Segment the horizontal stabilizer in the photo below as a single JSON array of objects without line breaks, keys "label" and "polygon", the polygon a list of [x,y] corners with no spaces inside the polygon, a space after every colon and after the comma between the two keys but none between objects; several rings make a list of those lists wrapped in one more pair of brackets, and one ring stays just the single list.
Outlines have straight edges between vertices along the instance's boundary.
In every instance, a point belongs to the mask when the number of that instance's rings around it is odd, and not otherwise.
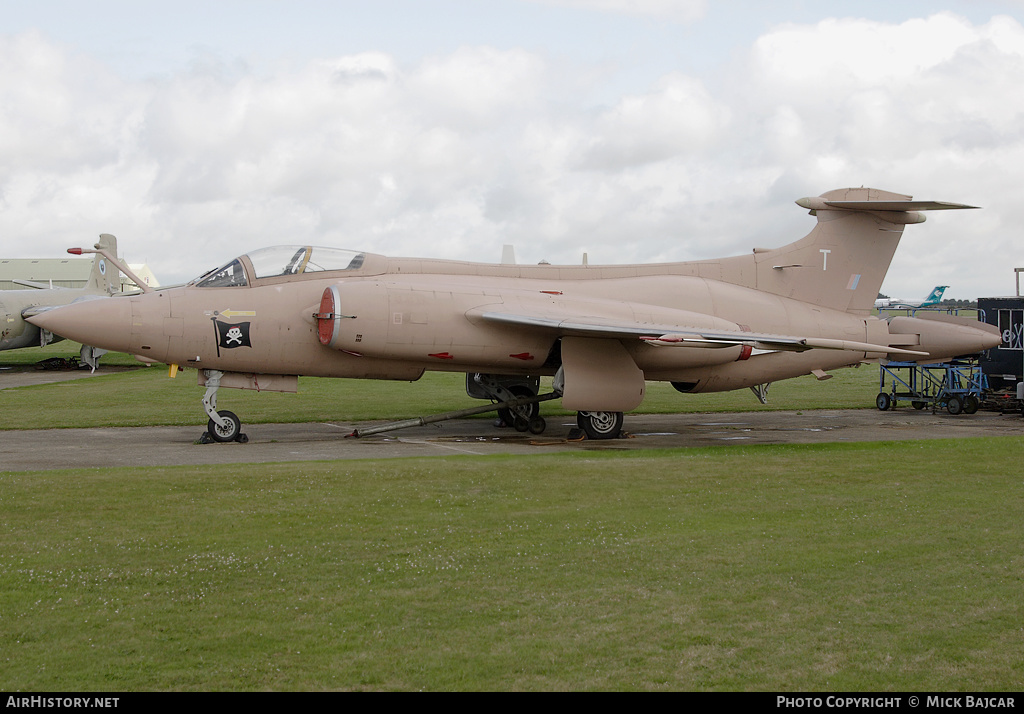
[{"label": "horizontal stabilizer", "polygon": [[812,210],[841,209],[856,211],[910,212],[917,211],[940,210],[975,209],[979,207],[964,204],[940,201],[914,200],[831,200],[820,197],[806,197],[795,202],[802,207]]},{"label": "horizontal stabilizer", "polygon": [[935,201],[824,201],[829,207],[856,210],[899,211],[944,210],[969,209],[977,209],[978,207],[958,203]]},{"label": "horizontal stabilizer", "polygon": [[[53,305],[37,305],[28,307],[22,310],[21,315],[23,319],[27,319],[55,309],[64,306],[64,303]],[[82,295],[71,302],[70,304],[74,304],[97,299],[106,299],[100,295]],[[81,291],[72,291],[76,293]]]},{"label": "horizontal stabilizer", "polygon": [[60,286],[55,287],[51,284],[42,283],[33,281],[18,279],[12,279],[13,283],[33,289],[41,290],[50,289],[67,289]]}]

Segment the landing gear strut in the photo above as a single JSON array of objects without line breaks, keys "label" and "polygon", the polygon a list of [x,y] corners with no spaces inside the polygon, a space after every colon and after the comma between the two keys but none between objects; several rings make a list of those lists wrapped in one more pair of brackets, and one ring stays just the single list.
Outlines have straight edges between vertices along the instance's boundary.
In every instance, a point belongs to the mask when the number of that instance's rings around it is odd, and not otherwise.
[{"label": "landing gear strut", "polygon": [[205,412],[209,416],[208,429],[200,438],[199,443],[227,442],[236,441],[240,443],[248,443],[248,437],[241,430],[240,420],[233,412],[225,410],[216,411],[216,398],[223,372],[216,370],[204,370],[207,388],[202,401]]},{"label": "landing gear strut", "polygon": [[[474,373],[467,375],[467,391],[470,396],[491,400],[500,403],[521,398],[531,398],[537,396],[539,389],[539,380],[535,378],[511,378],[501,375]],[[534,402],[512,406],[502,406],[497,409],[498,417],[504,425],[512,426],[518,432],[529,432],[536,435],[543,433],[546,428],[546,422],[540,415],[539,402]]]},{"label": "landing gear strut", "polygon": [[[546,422],[540,415],[540,405],[536,403],[522,405],[518,407],[500,408],[497,411],[499,418],[507,425],[513,426],[517,432],[529,432],[536,435],[543,433],[546,427]],[[537,396],[529,388],[522,386],[512,386],[509,391],[513,397],[528,397]]]},{"label": "landing gear strut", "polygon": [[537,403],[559,398],[560,394],[550,393],[549,394],[516,398],[499,403],[502,406],[490,405],[416,418],[362,429],[355,430],[346,437],[360,437],[405,428],[421,426],[432,423],[495,411],[498,408],[514,408],[524,403]]}]

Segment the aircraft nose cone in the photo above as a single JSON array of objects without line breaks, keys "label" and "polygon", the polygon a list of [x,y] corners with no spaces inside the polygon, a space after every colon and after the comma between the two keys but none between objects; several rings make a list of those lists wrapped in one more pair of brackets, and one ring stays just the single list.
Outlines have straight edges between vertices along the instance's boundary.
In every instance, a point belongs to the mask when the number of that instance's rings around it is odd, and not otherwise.
[{"label": "aircraft nose cone", "polygon": [[110,351],[128,352],[132,325],[131,300],[126,298],[104,297],[76,302],[69,305],[52,309],[29,318],[27,321],[64,338]]}]

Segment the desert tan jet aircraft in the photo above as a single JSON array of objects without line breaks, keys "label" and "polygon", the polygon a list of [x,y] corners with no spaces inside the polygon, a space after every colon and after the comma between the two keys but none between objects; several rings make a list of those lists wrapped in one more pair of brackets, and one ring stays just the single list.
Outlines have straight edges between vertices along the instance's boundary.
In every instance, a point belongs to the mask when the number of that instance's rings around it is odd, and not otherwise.
[{"label": "desert tan jet aircraft", "polygon": [[[80,301],[109,296],[120,290],[118,267],[108,266],[108,259],[101,255],[95,255],[87,284],[82,289],[54,287],[27,282],[32,288],[27,290],[0,290],[0,350],[14,349],[36,345],[43,346],[52,341],[59,341],[64,337],[26,322],[26,318],[58,306]],[[97,357],[103,353],[89,346],[87,339],[83,335],[82,359],[95,369]],[[115,237],[104,233],[97,245],[116,257],[117,246]]]},{"label": "desert tan jet aircraft", "polygon": [[813,231],[795,243],[738,257],[682,263],[606,266],[531,266],[401,258],[338,249],[298,246],[267,248],[241,256],[183,286],[61,308],[30,318],[33,323],[59,334],[161,362],[199,368],[211,436],[220,442],[237,438],[241,428],[236,415],[215,409],[218,386],[296,391],[297,375],[416,381],[426,370],[466,372],[469,394],[501,402],[520,429],[544,430],[536,405],[539,376],[553,376],[553,390],[590,438],[613,438],[621,433],[623,414],[643,402],[646,380],[670,381],[679,392],[712,392],[762,386],[777,380],[810,374],[827,379],[827,371],[885,357],[931,362],[1000,345],[998,330],[977,321],[944,316],[878,318],[870,313],[905,225],[925,221],[919,211],[970,207],[862,188],[838,190],[796,201],[818,219]]}]

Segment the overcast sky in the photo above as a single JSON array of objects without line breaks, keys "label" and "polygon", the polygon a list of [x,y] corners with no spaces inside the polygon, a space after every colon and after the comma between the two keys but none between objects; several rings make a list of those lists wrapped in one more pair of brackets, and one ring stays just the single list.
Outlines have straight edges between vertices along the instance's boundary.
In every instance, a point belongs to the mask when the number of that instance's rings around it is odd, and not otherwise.
[{"label": "overcast sky", "polygon": [[865,185],[931,199],[981,205],[982,211],[932,212],[926,224],[908,227],[882,291],[900,298],[923,297],[935,284],[948,284],[947,298],[1013,294],[1015,267],[1024,267],[1024,0],[828,1],[574,0],[218,0],[159,2],[132,0],[0,1],[0,257],[58,257],[108,231],[118,236],[120,252],[132,262],[147,262],[163,284],[183,281],[250,249],[284,243],[327,245],[388,254],[499,261],[503,244],[513,244],[519,262],[612,263],[705,259],[781,245],[807,234],[815,220],[792,202],[836,188]]}]

